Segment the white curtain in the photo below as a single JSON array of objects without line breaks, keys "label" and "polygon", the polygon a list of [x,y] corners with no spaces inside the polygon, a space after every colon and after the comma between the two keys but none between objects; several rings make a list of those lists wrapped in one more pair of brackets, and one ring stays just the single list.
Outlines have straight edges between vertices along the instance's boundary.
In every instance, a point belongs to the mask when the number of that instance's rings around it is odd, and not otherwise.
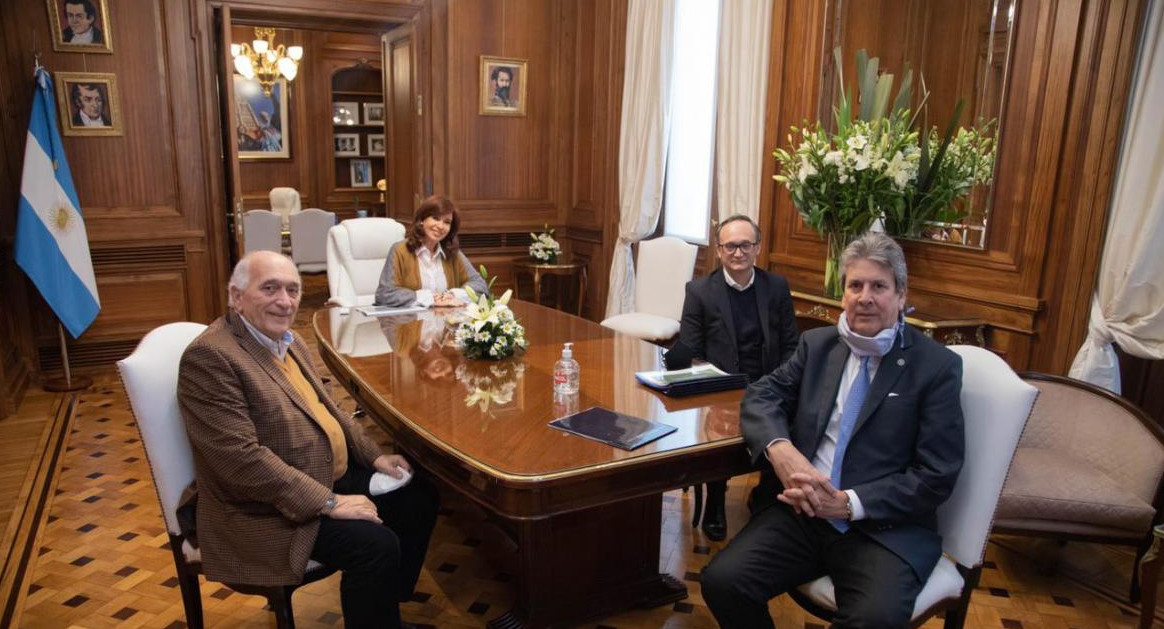
[{"label": "white curtain", "polygon": [[1159,117],[1164,108],[1164,1],[1156,0],[1148,7],[1144,34],[1120,158],[1101,267],[1092,303],[1088,336],[1075,358],[1069,375],[1120,393],[1119,362],[1111,343],[1116,342],[1128,353],[1150,359],[1164,359],[1164,140]]},{"label": "white curtain", "polygon": [[606,317],[632,311],[634,307],[634,272],[631,245],[652,233],[656,228],[661,206],[669,130],[668,96],[670,92],[670,74],[675,4],[674,0],[629,0],[619,155],[619,234],[610,270]]},{"label": "white curtain", "polygon": [[721,23],[718,60],[718,115],[716,135],[716,177],[718,216],[720,220],[741,213],[759,223],[759,199],[761,186],[764,130],[772,4],[771,0],[724,1],[721,6]]}]

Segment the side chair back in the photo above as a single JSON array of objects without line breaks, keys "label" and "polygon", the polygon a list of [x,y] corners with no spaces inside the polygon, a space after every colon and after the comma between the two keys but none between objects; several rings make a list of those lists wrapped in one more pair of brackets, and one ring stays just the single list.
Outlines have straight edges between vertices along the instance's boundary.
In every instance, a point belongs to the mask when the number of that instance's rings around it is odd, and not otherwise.
[{"label": "side chair back", "polygon": [[[208,326],[189,322],[164,324],[148,333],[130,356],[118,362],[117,367],[131,407],[153,478],[170,542],[189,629],[201,629],[203,625],[199,580],[201,554],[181,532],[176,511],[183,492],[195,476],[192,452],[178,404],[177,388],[180,359],[186,348]],[[276,616],[279,629],[294,629],[291,594],[298,585],[270,587],[228,584],[234,590],[247,594],[265,596]],[[303,584],[331,575],[335,570],[312,561],[308,565]]]}]

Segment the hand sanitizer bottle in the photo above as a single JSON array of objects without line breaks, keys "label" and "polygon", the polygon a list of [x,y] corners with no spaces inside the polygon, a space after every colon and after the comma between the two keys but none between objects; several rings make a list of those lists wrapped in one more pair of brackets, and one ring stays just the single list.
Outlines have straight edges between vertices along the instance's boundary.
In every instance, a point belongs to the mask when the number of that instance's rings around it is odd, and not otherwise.
[{"label": "hand sanitizer bottle", "polygon": [[573,359],[572,350],[573,343],[565,343],[560,360],[555,363],[553,371],[554,389],[555,393],[569,395],[576,394],[579,389],[580,368],[578,362]]}]

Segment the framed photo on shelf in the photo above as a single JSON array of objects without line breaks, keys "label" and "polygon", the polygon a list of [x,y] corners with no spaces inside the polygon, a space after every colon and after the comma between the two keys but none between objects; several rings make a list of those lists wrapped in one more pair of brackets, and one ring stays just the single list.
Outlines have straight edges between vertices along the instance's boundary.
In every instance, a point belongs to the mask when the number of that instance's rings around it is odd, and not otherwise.
[{"label": "framed photo on shelf", "polygon": [[350,164],[351,187],[356,188],[370,188],[373,186],[371,161],[367,159],[351,159]]},{"label": "framed photo on shelf", "polygon": [[237,119],[236,138],[239,160],[290,159],[288,102],[288,84],[285,78],[276,79],[269,96],[265,94],[257,81],[233,73],[233,86]]},{"label": "framed photo on shelf", "polygon": [[385,156],[385,134],[370,134],[367,136],[368,150],[368,156]]},{"label": "framed photo on shelf", "polygon": [[123,136],[123,122],[120,114],[116,79],[116,75],[105,73],[89,73],[55,72],[58,105],[61,118],[61,132],[67,136]]},{"label": "framed photo on shelf", "polygon": [[384,125],[385,115],[384,103],[380,102],[368,102],[363,104],[363,123],[367,125]]},{"label": "framed photo on shelf", "polygon": [[334,153],[336,157],[349,156],[360,156],[359,138],[359,134],[353,133],[349,134],[345,133],[337,133],[334,137]]},{"label": "framed photo on shelf", "polygon": [[482,55],[480,59],[480,106],[479,115],[526,116],[526,108],[527,59],[520,59],[488,56]]},{"label": "framed photo on shelf", "polygon": [[333,102],[333,125],[355,125],[359,124],[359,103],[355,102]]},{"label": "framed photo on shelf", "polygon": [[108,54],[113,52],[107,0],[45,0],[50,19],[51,36],[54,50],[64,52],[99,53]]}]

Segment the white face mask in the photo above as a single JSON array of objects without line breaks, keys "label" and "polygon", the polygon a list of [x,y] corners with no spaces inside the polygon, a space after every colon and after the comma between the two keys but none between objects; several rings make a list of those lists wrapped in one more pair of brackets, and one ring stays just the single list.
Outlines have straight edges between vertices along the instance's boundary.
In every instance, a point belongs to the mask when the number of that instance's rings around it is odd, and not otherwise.
[{"label": "white face mask", "polygon": [[837,327],[841,339],[849,347],[853,354],[860,357],[871,356],[883,356],[891,350],[901,326],[901,314],[899,320],[894,326],[882,330],[873,337],[863,336],[851,330],[848,324],[847,317],[843,312],[838,318]]}]

